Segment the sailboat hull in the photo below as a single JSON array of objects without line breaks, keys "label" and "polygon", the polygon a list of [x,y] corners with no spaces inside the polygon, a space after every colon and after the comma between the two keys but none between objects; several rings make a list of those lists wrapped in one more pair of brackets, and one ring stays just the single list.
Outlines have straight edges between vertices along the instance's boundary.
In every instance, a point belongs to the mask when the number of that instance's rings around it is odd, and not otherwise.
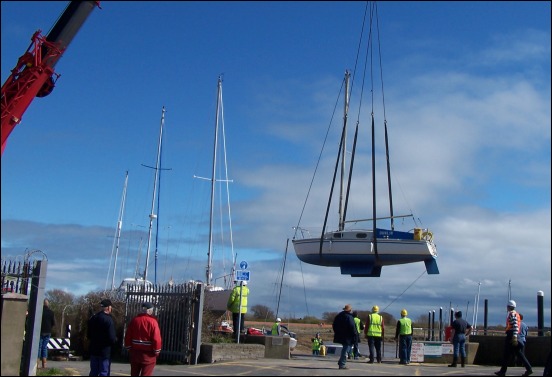
[{"label": "sailboat hull", "polygon": [[412,233],[388,231],[377,229],[376,246],[373,241],[373,232],[368,230],[351,230],[326,233],[323,239],[321,249],[321,238],[313,238],[292,240],[297,257],[305,263],[329,267],[341,267],[341,273],[357,277],[365,276],[379,277],[383,266],[421,262],[425,263],[428,274],[439,274],[436,262],[437,252],[436,247],[431,239],[415,239]]}]

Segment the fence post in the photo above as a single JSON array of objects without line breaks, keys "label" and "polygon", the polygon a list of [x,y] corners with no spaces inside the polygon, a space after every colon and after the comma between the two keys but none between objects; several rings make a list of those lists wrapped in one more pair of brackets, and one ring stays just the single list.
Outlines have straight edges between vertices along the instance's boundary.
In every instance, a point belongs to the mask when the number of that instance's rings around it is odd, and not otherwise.
[{"label": "fence post", "polygon": [[25,336],[22,367],[22,375],[29,376],[36,376],[37,368],[38,348],[39,344],[43,307],[43,303],[45,295],[45,291],[47,268],[47,260],[36,261],[32,272],[31,287],[29,301],[28,327]]},{"label": "fence post", "polygon": [[189,363],[192,365],[196,365],[200,354],[202,326],[203,319],[203,315],[204,301],[205,293],[204,284],[198,284],[194,293],[193,306],[193,329],[191,329],[192,334],[191,338],[192,344],[192,348]]}]

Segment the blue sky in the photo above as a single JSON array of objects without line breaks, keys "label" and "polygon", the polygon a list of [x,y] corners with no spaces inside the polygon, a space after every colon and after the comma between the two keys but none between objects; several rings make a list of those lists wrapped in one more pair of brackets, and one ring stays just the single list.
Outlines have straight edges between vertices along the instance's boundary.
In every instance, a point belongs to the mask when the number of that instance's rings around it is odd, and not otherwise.
[{"label": "blue sky", "polygon": [[[274,307],[287,240],[293,237],[346,69],[353,70],[365,6],[365,2],[155,2],[101,2],[101,9],[94,10],[55,68],[61,76],[51,96],[34,100],[11,135],[2,158],[2,258],[24,254],[26,250],[40,249],[49,257],[47,289],[60,288],[80,295],[106,286],[126,170],[129,178],[116,279],[133,275],[137,264],[143,270],[153,187],[153,171],[141,165],[154,166],[162,107],[166,107],[162,167],[160,195],[157,281],[204,279],[208,240],[209,182],[193,176],[211,176],[218,75],[223,75],[224,116],[234,247],[238,261],[247,260],[251,274],[251,303]],[[449,305],[464,310],[470,320],[480,281],[480,308],[489,299],[489,324],[502,324],[509,287],[528,323],[536,326],[536,291],[544,291],[545,326],[550,326],[551,249],[550,192],[551,67],[550,2],[380,2],[378,7],[387,121],[389,130],[396,213],[414,213],[436,236],[440,275],[425,275],[423,263],[384,267],[381,278],[353,278],[339,274],[339,269],[300,264],[289,242],[280,315],[298,317],[340,310],[347,302],[364,311],[376,304],[397,317],[404,306],[413,318]],[[64,10],[66,2],[7,2],[1,2],[2,79],[3,83],[39,28],[46,34]],[[340,105],[300,226],[315,230],[321,229],[340,130]],[[230,248],[221,244],[214,247],[215,277],[221,276],[231,261]],[[355,205],[350,216],[370,217],[370,193]],[[150,253],[148,278],[153,278],[154,259]],[[357,166],[367,160],[366,150],[359,152]],[[369,127],[368,112],[361,117],[361,127]],[[477,326],[483,326],[481,309]]]}]

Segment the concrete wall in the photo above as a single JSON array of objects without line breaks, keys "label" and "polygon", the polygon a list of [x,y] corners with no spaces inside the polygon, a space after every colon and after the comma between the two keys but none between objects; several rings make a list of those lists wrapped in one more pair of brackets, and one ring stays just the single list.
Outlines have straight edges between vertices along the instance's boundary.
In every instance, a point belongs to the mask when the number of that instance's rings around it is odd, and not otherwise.
[{"label": "concrete wall", "polygon": [[242,359],[252,359],[263,358],[265,354],[265,348],[263,345],[255,344],[219,343],[202,343],[199,358],[199,363],[216,363],[214,362]]},{"label": "concrete wall", "polygon": [[201,350],[199,360],[200,363],[212,363],[225,360],[246,359],[267,358],[286,359],[290,359],[290,338],[279,336],[253,336],[241,335],[239,344],[235,343],[205,343],[201,344]]},{"label": "concrete wall", "polygon": [[22,351],[24,336],[27,305],[27,296],[15,293],[8,293],[1,296],[1,306],[1,361],[0,374],[4,376],[16,376],[20,375],[20,371]]},{"label": "concrete wall", "polygon": [[[479,344],[474,342],[466,343],[465,350],[466,348],[466,364],[474,364],[475,358],[477,354],[477,351],[479,347]],[[452,364],[453,359],[453,354],[445,354],[438,357],[424,357],[424,363]],[[457,362],[459,366],[461,362],[460,355]],[[439,343],[437,342],[430,342],[433,343]]]},{"label": "concrete wall", "polygon": [[[505,340],[505,336],[498,336],[470,335],[470,342],[476,342],[480,344],[475,357],[474,363],[481,365],[501,365]],[[525,350],[525,355],[532,366],[544,366],[547,358],[552,348],[552,339],[550,336],[536,337],[527,337],[527,340]]]}]

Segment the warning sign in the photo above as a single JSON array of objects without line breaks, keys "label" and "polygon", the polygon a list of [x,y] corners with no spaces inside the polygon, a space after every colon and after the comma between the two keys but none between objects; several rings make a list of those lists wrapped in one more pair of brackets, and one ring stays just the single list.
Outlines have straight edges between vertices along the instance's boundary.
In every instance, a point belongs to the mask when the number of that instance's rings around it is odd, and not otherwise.
[{"label": "warning sign", "polygon": [[412,343],[411,352],[411,362],[424,362],[424,343],[418,342],[414,342]]}]

